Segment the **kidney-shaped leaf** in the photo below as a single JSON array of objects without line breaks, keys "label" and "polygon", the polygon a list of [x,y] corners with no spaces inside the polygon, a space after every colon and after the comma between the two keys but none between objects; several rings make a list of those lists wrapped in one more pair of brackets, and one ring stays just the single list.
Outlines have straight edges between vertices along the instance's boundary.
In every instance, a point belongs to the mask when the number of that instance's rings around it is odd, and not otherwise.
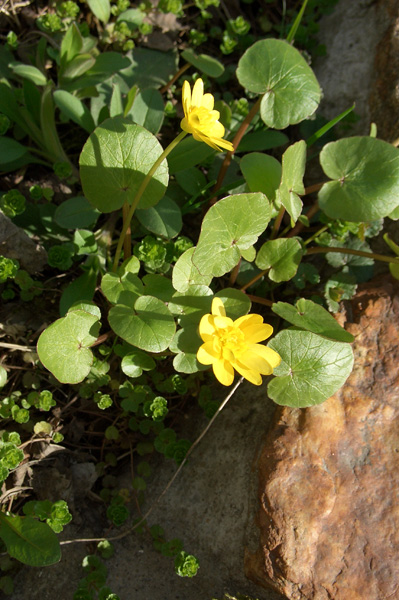
[{"label": "kidney-shaped leaf", "polygon": [[275,240],[271,240],[263,244],[259,251],[255,261],[258,268],[265,270],[270,268],[269,275],[270,279],[276,282],[287,281],[294,277],[296,273],[302,257],[302,251],[301,246],[298,240],[294,238],[280,238]]},{"label": "kidney-shaped leaf", "polygon": [[97,316],[81,310],[74,310],[50,325],[41,335],[38,340],[37,349],[39,357],[44,366],[62,383],[68,383],[73,384],[81,382],[89,373],[93,361],[93,357],[90,347],[97,339],[100,326]]},{"label": "kidney-shaped leaf", "polygon": [[[133,123],[128,119],[121,117],[117,117],[103,121],[90,136],[85,145],[80,156],[81,177],[84,194],[91,204],[103,212],[107,213],[121,208],[125,202],[131,204],[143,180],[163,151],[162,147],[155,136],[142,127]],[[164,195],[168,181],[168,169],[166,159],[161,164],[151,179],[139,203],[139,208],[147,208],[156,204]]]},{"label": "kidney-shaped leaf", "polygon": [[277,129],[283,129],[289,125],[298,123],[314,113],[320,101],[321,95],[320,87],[312,70],[297,49],[283,40],[271,39],[259,40],[247,50],[239,61],[237,72],[237,78],[242,86],[252,92],[264,95],[261,102],[260,113],[262,120],[270,127]]},{"label": "kidney-shaped leaf", "polygon": [[320,162],[325,174],[333,180],[323,185],[319,193],[319,206],[329,217],[358,222],[372,221],[388,216],[399,204],[399,149],[384,141],[375,138],[357,136],[359,137],[346,138],[327,144],[323,149],[320,155]]},{"label": "kidney-shaped leaf", "polygon": [[193,255],[193,261],[202,275],[221,276],[228,272],[238,263],[242,253],[253,245],[266,228],[270,220],[271,210],[269,200],[262,193],[250,193],[233,195],[222,199],[210,208],[203,221],[198,244]]},{"label": "kidney-shaped leaf", "polygon": [[278,302],[273,304],[272,310],[282,318],[296,326],[335,340],[343,342],[353,342],[353,336],[342,328],[332,315],[321,306],[310,300],[301,298],[297,301],[295,306],[285,302]]},{"label": "kidney-shaped leaf", "polygon": [[132,345],[144,350],[151,352],[161,352],[168,347],[175,333],[176,328],[174,319],[167,307],[161,300],[151,296],[141,296],[136,302],[133,309],[127,306],[117,305],[112,308],[109,313],[109,323],[114,332],[123,339]]},{"label": "kidney-shaped leaf", "polygon": [[276,195],[276,191],[280,184],[282,172],[282,168],[280,162],[273,157],[262,153],[255,152],[244,155],[240,162],[240,168],[243,174],[249,189],[252,192],[261,192],[265,194],[270,201],[274,201]]},{"label": "kidney-shaped leaf", "polygon": [[283,330],[267,345],[278,353],[282,359],[281,363],[272,373],[276,376],[268,383],[268,394],[277,404],[295,407],[305,407],[320,404],[331,396],[344,384],[352,369],[353,363],[353,352],[349,344],[329,340],[313,333],[307,331],[289,330]]}]

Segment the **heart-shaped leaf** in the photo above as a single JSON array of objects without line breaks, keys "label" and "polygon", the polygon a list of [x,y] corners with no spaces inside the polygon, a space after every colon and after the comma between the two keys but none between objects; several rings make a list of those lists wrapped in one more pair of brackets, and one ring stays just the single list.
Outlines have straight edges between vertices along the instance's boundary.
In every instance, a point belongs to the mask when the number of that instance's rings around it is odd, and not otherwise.
[{"label": "heart-shaped leaf", "polygon": [[330,217],[349,221],[362,222],[372,221],[388,216],[399,204],[399,149],[384,141],[371,137],[362,137],[346,138],[327,144],[323,149],[320,155],[320,162],[325,174],[333,180],[323,185],[319,193],[319,206]]},{"label": "heart-shaped leaf", "polygon": [[151,296],[141,296],[136,301],[134,307],[134,311],[130,307],[122,305],[117,305],[111,308],[109,315],[109,322],[111,327],[115,333],[130,344],[144,350],[151,352],[161,352],[168,347],[175,333],[176,328],[174,318],[164,303],[160,300]]},{"label": "heart-shaped leaf", "polygon": [[172,279],[173,287],[179,292],[186,292],[191,285],[203,285],[208,286],[212,279],[212,275],[205,275],[201,274],[198,268],[193,263],[192,259],[195,249],[195,247],[190,248],[181,255],[174,266],[172,274]]},{"label": "heart-shaped leaf", "polygon": [[97,316],[81,310],[74,310],[50,325],[41,335],[38,340],[37,349],[39,357],[44,366],[62,383],[68,383],[73,384],[81,382],[89,373],[93,360],[93,355],[89,347],[97,340],[100,324]]},{"label": "heart-shaped leaf", "polygon": [[250,192],[263,192],[270,201],[274,201],[276,195],[276,191],[280,184],[282,171],[282,167],[278,160],[271,156],[256,152],[244,155],[240,162],[240,167],[249,188]]},{"label": "heart-shaped leaf", "polygon": [[276,282],[287,281],[291,279],[296,273],[302,257],[302,249],[298,240],[294,238],[280,238],[275,240],[271,240],[265,243],[260,249],[256,258],[256,265],[263,270],[270,269],[268,274],[271,280]]},{"label": "heart-shaped leaf", "polygon": [[350,344],[332,341],[308,331],[288,330],[283,330],[267,345],[280,355],[282,360],[279,366],[273,372],[274,378],[268,383],[268,394],[277,404],[295,407],[305,407],[320,404],[331,396],[344,384],[352,369],[353,363],[353,353]]},{"label": "heart-shaped leaf", "polygon": [[[143,180],[163,151],[161,146],[155,136],[142,127],[133,123],[128,119],[121,117],[116,117],[104,121],[90,136],[85,145],[80,156],[80,165],[82,184],[85,196],[93,205],[101,211],[107,213],[121,208],[125,202],[131,204]],[[168,181],[168,169],[166,159],[161,164],[151,179],[139,203],[139,208],[147,208],[156,204],[164,195]]]},{"label": "heart-shaped leaf", "polygon": [[320,101],[321,95],[320,87],[312,70],[297,49],[283,40],[271,39],[256,41],[244,54],[239,61],[237,72],[237,77],[241,85],[249,91],[264,95],[261,102],[260,113],[262,120],[270,127],[277,129],[283,129],[289,125],[298,123],[314,113]]},{"label": "heart-shaped leaf", "polygon": [[272,310],[282,318],[296,326],[340,342],[353,342],[353,336],[342,328],[330,313],[321,306],[312,301],[302,298],[296,301],[296,306],[283,302],[273,303]]},{"label": "heart-shaped leaf", "polygon": [[230,271],[239,261],[242,254],[240,250],[246,250],[254,244],[266,228],[270,220],[271,208],[268,199],[261,192],[251,194],[240,194],[227,197],[214,204],[207,213],[203,221],[198,244],[193,255],[193,261],[202,275],[221,276]]}]

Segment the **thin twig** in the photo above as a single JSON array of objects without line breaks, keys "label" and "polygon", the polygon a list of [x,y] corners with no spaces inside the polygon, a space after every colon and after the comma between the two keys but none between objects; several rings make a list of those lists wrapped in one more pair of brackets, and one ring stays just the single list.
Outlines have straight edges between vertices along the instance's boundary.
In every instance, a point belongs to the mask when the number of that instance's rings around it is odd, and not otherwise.
[{"label": "thin twig", "polygon": [[89,538],[68,540],[59,542],[62,545],[74,543],[95,542],[106,540],[113,541],[124,538],[141,525],[149,516],[160,501],[170,488],[183,468],[192,452],[201,441],[212,426],[217,417],[234,394],[243,381],[244,377],[241,377],[220,405],[214,415],[205,428],[191,446],[182,462],[159,496],[153,503],[148,510],[140,520],[126,531],[114,537]]}]

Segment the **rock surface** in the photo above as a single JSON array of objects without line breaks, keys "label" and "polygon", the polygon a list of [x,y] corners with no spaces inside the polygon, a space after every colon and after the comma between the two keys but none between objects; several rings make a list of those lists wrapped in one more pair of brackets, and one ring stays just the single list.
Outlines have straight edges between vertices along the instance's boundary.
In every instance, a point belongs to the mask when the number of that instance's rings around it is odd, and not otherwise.
[{"label": "rock surface", "polygon": [[399,513],[397,502],[399,491],[399,373],[399,284],[387,278],[380,283],[366,284],[353,300],[346,304],[346,313],[340,315],[342,324],[354,335],[355,367],[344,387],[325,403],[306,409],[280,408],[259,459],[259,492],[261,504],[258,520],[260,531],[260,547],[255,554],[248,553],[246,560],[247,575],[259,584],[272,586],[292,600],[376,600],[399,598],[397,567],[399,551]]},{"label": "rock surface", "polygon": [[15,225],[10,219],[0,212],[0,255],[10,258],[19,260],[21,268],[32,274],[36,272],[41,271],[47,262],[47,254],[44,248],[35,242],[20,228]]}]

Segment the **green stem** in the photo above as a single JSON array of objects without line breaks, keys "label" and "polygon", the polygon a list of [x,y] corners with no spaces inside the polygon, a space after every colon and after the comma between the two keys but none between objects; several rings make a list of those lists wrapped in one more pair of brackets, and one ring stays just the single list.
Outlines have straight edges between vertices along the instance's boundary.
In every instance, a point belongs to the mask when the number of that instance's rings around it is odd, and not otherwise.
[{"label": "green stem", "polygon": [[130,209],[124,221],[122,230],[118,242],[113,265],[112,271],[116,272],[120,256],[127,230],[129,229],[132,218],[141,198],[153,176],[162,162],[168,155],[188,133],[182,131],[166,148],[155,162],[143,180],[130,207]]},{"label": "green stem", "polygon": [[269,239],[272,240],[277,236],[280,227],[285,211],[285,207],[281,206],[278,214],[276,218],[275,219],[272,231]]},{"label": "green stem", "polygon": [[[307,249],[305,255],[334,252],[337,253],[350,254],[364,257],[373,259],[378,261],[399,264],[399,258],[390,257],[385,255],[381,255],[379,254],[341,247],[314,247]],[[260,279],[265,275],[266,275],[270,268],[268,268],[260,272],[250,280],[250,281],[240,288],[241,291],[244,291]]]},{"label": "green stem", "polygon": [[399,259],[397,258],[391,257],[384,255],[368,252],[342,247],[314,247],[307,249],[306,254],[330,253],[330,252],[348,254],[369,258],[379,261],[384,262],[399,264]]}]

